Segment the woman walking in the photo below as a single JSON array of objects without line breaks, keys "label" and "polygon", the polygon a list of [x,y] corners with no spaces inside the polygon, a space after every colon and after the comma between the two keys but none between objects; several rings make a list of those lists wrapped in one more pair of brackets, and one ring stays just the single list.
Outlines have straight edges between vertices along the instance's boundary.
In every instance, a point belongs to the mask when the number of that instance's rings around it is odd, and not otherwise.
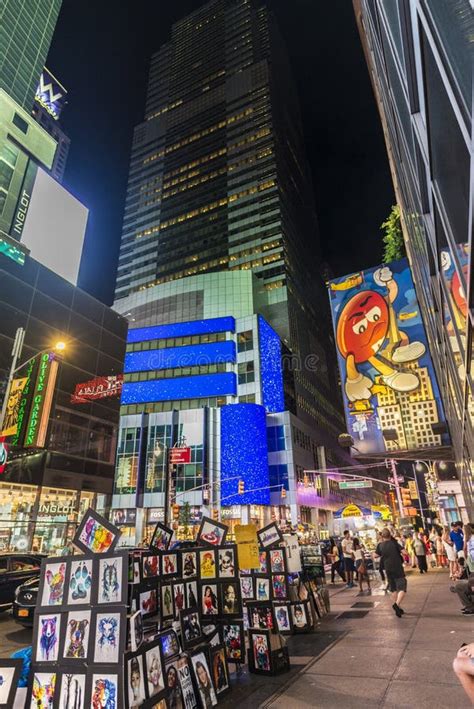
[{"label": "woman walking", "polygon": [[363,581],[365,580],[367,583],[368,592],[370,595],[371,591],[370,581],[365,560],[364,551],[364,547],[360,543],[359,538],[353,538],[353,548],[356,572],[357,572],[358,576],[360,591],[362,594],[363,590]]},{"label": "woman walking", "polygon": [[338,546],[333,538],[330,538],[330,542],[331,572],[331,583],[334,584],[335,582],[335,577],[336,571],[343,581],[345,581],[345,577],[344,573],[341,569],[342,563]]},{"label": "woman walking", "polygon": [[420,574],[427,573],[428,570],[426,556],[426,545],[422,533],[420,533],[413,539],[413,544],[414,552],[416,556],[420,573]]},{"label": "woman walking", "polygon": [[436,553],[436,557],[437,565],[443,568],[447,567],[447,559],[444,546],[441,532],[438,532],[435,542]]},{"label": "woman walking", "polygon": [[453,542],[450,537],[450,531],[449,526],[445,525],[443,531],[442,539],[444,547],[449,564],[450,579],[453,580],[457,577],[455,575],[457,570],[457,555],[455,547]]}]

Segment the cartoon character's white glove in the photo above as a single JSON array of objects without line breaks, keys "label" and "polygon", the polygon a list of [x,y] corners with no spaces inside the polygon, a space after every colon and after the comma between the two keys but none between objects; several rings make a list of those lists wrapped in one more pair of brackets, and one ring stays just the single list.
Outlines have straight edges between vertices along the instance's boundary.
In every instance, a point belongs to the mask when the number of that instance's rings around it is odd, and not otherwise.
[{"label": "cartoon character's white glove", "polygon": [[368,377],[360,373],[356,379],[347,379],[345,385],[345,390],[349,401],[353,402],[359,400],[370,399],[371,395],[371,388],[373,384],[372,380]]},{"label": "cartoon character's white glove", "polygon": [[443,271],[448,271],[451,267],[452,262],[450,254],[446,251],[441,251],[440,257],[441,267]]},{"label": "cartoon character's white glove", "polygon": [[374,280],[377,285],[382,286],[386,286],[387,283],[393,279],[393,274],[389,267],[385,266],[377,270],[374,274]]}]

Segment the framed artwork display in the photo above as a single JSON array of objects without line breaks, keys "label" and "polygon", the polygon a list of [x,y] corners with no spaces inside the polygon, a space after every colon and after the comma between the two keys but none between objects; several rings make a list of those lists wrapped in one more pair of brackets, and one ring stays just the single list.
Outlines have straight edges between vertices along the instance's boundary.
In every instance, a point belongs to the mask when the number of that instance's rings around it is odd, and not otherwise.
[{"label": "framed artwork display", "polygon": [[235,578],[237,573],[236,546],[230,546],[228,547],[222,547],[217,550],[218,564],[218,574],[219,578]]},{"label": "framed artwork display", "polygon": [[159,636],[163,658],[166,661],[174,657],[180,653],[180,647],[177,635],[173,629],[169,629],[160,633]]},{"label": "framed artwork display", "polygon": [[241,596],[243,601],[248,600],[255,600],[255,582],[254,577],[250,576],[244,576],[240,578]]},{"label": "framed artwork display", "polygon": [[94,558],[90,555],[86,556],[74,556],[69,558],[70,568],[66,585],[67,592],[65,595],[65,602],[67,606],[77,606],[79,605],[90,606],[92,597],[93,582],[95,582],[94,565]]},{"label": "framed artwork display", "polygon": [[171,707],[182,707],[182,709],[198,709],[200,704],[193,681],[193,673],[190,664],[190,660],[188,656],[183,654],[167,662],[165,668],[165,672],[167,687],[169,693],[168,698]]},{"label": "framed artwork display", "polygon": [[169,547],[173,534],[173,530],[167,527],[159,521],[155,526],[150,543],[150,549],[160,551],[166,551]]},{"label": "framed artwork display", "polygon": [[[43,669],[39,669],[33,665],[30,672],[26,704],[25,707],[28,709],[37,709],[39,706],[42,709],[54,709],[57,689],[58,674],[57,669],[49,671]],[[7,704],[8,709],[12,708],[13,704]]]},{"label": "framed artwork display", "polygon": [[73,539],[73,544],[82,552],[86,554],[90,553],[97,554],[107,553],[113,551],[121,535],[121,531],[90,507],[84,515]]},{"label": "framed artwork display", "polygon": [[207,548],[199,552],[199,574],[201,579],[213,579],[217,578],[216,554],[216,550]]},{"label": "framed artwork display", "polygon": [[185,583],[185,592],[186,602],[185,607],[190,608],[197,607],[199,604],[198,597],[199,599],[198,592],[198,586],[197,581],[189,581]]},{"label": "framed artwork display", "polygon": [[200,582],[201,608],[201,612],[203,616],[216,616],[220,614],[220,608],[217,584],[214,583]]},{"label": "framed artwork display", "polygon": [[114,609],[108,610],[104,609],[94,611],[92,623],[91,655],[91,662],[94,664],[110,664],[119,663],[124,652],[126,640],[126,609]]},{"label": "framed artwork display", "polygon": [[172,588],[171,583],[165,583],[161,585],[161,614],[163,619],[169,619],[173,617],[173,603]]},{"label": "framed artwork display", "polygon": [[33,633],[32,656],[32,661],[38,663],[53,663],[58,661],[63,617],[64,614],[57,612],[39,612],[35,614]]},{"label": "framed artwork display", "polygon": [[243,621],[233,620],[231,622],[222,624],[223,642],[225,649],[228,662],[243,663],[245,659],[245,639],[244,634]]},{"label": "framed artwork display", "polygon": [[94,600],[97,605],[102,605],[127,604],[128,582],[127,584],[128,568],[128,552],[124,551],[118,551],[113,554],[100,556],[96,561],[97,572],[94,587],[98,592],[94,595]]},{"label": "framed artwork display", "polygon": [[156,553],[152,554],[144,553],[140,560],[140,579],[142,582],[146,581],[151,578],[158,578],[160,575],[160,563],[161,559],[159,554]]},{"label": "framed artwork display", "polygon": [[47,608],[51,608],[55,606],[62,606],[65,602],[65,594],[68,564],[68,556],[61,558],[49,558],[43,559],[41,566],[40,581],[38,592],[38,607]]},{"label": "framed artwork display", "polygon": [[196,540],[199,543],[216,547],[221,546],[225,543],[225,539],[228,531],[227,525],[221,523],[211,519],[211,518],[203,516]]},{"label": "framed artwork display", "polygon": [[290,634],[292,631],[292,621],[289,604],[281,603],[274,602],[273,607],[274,616],[275,620],[276,628],[280,633],[285,634]]},{"label": "framed artwork display", "polygon": [[212,623],[202,623],[202,627],[205,638],[211,647],[217,646],[222,644],[222,636],[220,627],[211,622]]},{"label": "framed artwork display", "polygon": [[281,547],[282,548],[270,549],[269,553],[270,569],[271,573],[275,573],[286,574],[287,570],[285,548]]},{"label": "framed artwork display", "polygon": [[259,562],[260,566],[259,566],[258,570],[254,570],[254,574],[265,574],[269,573],[269,567],[268,554],[266,550],[259,550]]},{"label": "framed artwork display", "polygon": [[186,649],[197,644],[205,639],[201,623],[198,609],[197,608],[187,609],[180,612],[180,619],[181,633],[183,648]]},{"label": "framed artwork display", "polygon": [[202,706],[206,708],[217,705],[217,697],[209,664],[208,654],[201,649],[191,653],[190,658],[195,678],[201,701]]},{"label": "framed artwork display", "polygon": [[145,673],[146,679],[147,694],[150,699],[161,694],[165,688],[165,682],[163,669],[164,665],[161,649],[161,643],[159,639],[151,645],[149,643],[144,650]]},{"label": "framed artwork display", "polygon": [[85,610],[74,609],[62,615],[64,621],[62,631],[60,659],[60,664],[83,664],[89,660],[89,655],[91,628],[91,620],[92,610]]},{"label": "framed artwork display", "polygon": [[145,686],[146,680],[145,673],[146,675],[144,655],[141,651],[137,653],[127,653],[125,656],[125,676],[124,691],[125,705],[127,709],[135,709],[143,705],[146,699],[146,691]]},{"label": "framed artwork display", "polygon": [[142,643],[144,638],[144,633],[142,612],[139,610],[132,615],[128,619],[129,624],[130,646],[133,653],[138,650]]},{"label": "framed artwork display", "polygon": [[98,707],[106,709],[110,707],[114,709],[119,709],[122,703],[123,690],[122,686],[123,682],[123,672],[115,665],[109,666],[89,666],[87,676],[86,699],[86,709]]},{"label": "framed artwork display", "polygon": [[273,610],[271,603],[263,603],[255,602],[247,604],[248,624],[249,628],[268,629],[270,630],[274,627]]},{"label": "framed artwork display", "polygon": [[311,623],[311,617],[309,607],[309,603],[306,601],[297,601],[289,604],[294,632],[298,632],[309,630]]},{"label": "framed artwork display", "polygon": [[266,601],[270,600],[271,595],[270,588],[270,580],[268,576],[255,576],[255,596],[257,601]]},{"label": "framed artwork display", "polygon": [[267,674],[271,674],[272,670],[271,646],[270,631],[262,630],[248,629],[249,636],[250,652],[252,657],[254,668],[257,673]]},{"label": "framed artwork display", "polygon": [[21,659],[0,659],[0,709],[10,709],[13,705],[19,678],[22,670],[23,663]]},{"label": "framed artwork display", "polygon": [[180,611],[184,610],[186,606],[185,585],[183,582],[172,582],[173,601],[174,617],[177,620],[180,616]]},{"label": "framed artwork display", "polygon": [[279,544],[283,541],[283,536],[278,526],[274,521],[268,525],[257,532],[257,536],[259,541],[259,545],[264,549],[268,549],[275,546]]},{"label": "framed artwork display", "polygon": [[284,574],[271,574],[271,588],[272,598],[275,600],[284,600],[288,598],[288,591],[287,576]]},{"label": "framed artwork display", "polygon": [[175,709],[171,705],[168,698],[169,697],[169,693],[167,689],[164,689],[160,694],[149,699],[142,705],[142,709]]},{"label": "framed artwork display", "polygon": [[165,577],[169,577],[178,575],[179,571],[178,566],[178,557],[177,553],[163,553],[162,558],[162,568],[161,575]]},{"label": "framed artwork display", "polygon": [[159,606],[158,599],[158,584],[156,580],[152,581],[149,581],[148,584],[139,585],[137,588],[137,598],[138,602],[137,609],[141,611],[144,618],[150,617],[158,613]]},{"label": "framed artwork display", "polygon": [[182,567],[182,575],[183,579],[197,578],[198,573],[197,552],[187,550],[183,550],[181,555],[182,557],[181,561]]},{"label": "framed artwork display", "polygon": [[242,617],[242,604],[240,590],[240,583],[237,581],[224,581],[219,584],[221,597],[220,600],[220,613],[225,616]]},{"label": "framed artwork display", "polygon": [[215,690],[218,697],[219,697],[226,693],[230,688],[229,673],[225,648],[223,645],[218,645],[210,648],[210,669]]},{"label": "framed artwork display", "polygon": [[85,668],[78,667],[65,669],[58,673],[56,681],[56,694],[58,698],[58,702],[57,706],[61,709],[86,709],[85,701],[87,678],[87,672]]}]

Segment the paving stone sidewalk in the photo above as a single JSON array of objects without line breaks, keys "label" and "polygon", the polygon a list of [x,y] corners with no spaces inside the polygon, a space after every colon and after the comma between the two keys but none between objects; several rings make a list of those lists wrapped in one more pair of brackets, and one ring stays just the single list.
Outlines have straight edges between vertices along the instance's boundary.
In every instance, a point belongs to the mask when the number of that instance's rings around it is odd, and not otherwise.
[{"label": "paving stone sidewalk", "polygon": [[321,622],[321,631],[347,631],[340,640],[305,666],[296,676],[260,706],[264,709],[300,709],[312,707],[355,709],[371,707],[398,709],[407,707],[447,709],[453,707],[469,707],[469,702],[452,670],[452,661],[461,643],[474,642],[474,616],[462,616],[458,597],[450,592],[447,572],[443,570],[431,570],[424,576],[413,570],[408,576],[408,593],[404,602],[405,614],[400,620],[392,610],[390,596],[377,589],[371,596],[358,596],[358,589],[347,590],[335,587],[331,595],[331,614]]}]

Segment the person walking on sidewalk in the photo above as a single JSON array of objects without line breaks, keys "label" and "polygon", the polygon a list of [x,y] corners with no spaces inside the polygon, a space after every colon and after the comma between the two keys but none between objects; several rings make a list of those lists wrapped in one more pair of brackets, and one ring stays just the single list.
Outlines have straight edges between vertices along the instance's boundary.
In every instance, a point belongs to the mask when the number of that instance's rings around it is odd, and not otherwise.
[{"label": "person walking on sidewalk", "polygon": [[382,540],[377,546],[375,554],[381,558],[388,581],[388,586],[394,601],[392,607],[397,617],[401,618],[405,611],[401,607],[401,603],[407,591],[407,581],[404,570],[400,547],[392,536],[388,528],[384,528],[381,534]]},{"label": "person walking on sidewalk", "polygon": [[417,536],[416,534],[413,543],[414,551],[416,556],[419,570],[420,574],[427,573],[428,570],[426,556],[426,546],[425,542],[423,538],[423,534],[420,532]]},{"label": "person walking on sidewalk", "polygon": [[364,579],[367,583],[368,595],[371,591],[370,581],[367,569],[364,552],[365,551],[358,538],[354,538],[353,543],[355,567],[358,577],[360,592],[363,593],[363,583]]},{"label": "person walking on sidewalk", "polygon": [[455,547],[454,542],[451,540],[449,528],[447,525],[444,528],[442,539],[446,554],[449,564],[450,578],[452,581],[455,577],[455,575],[457,568],[457,556]]},{"label": "person walking on sidewalk", "polygon": [[435,544],[436,546],[436,555],[437,565],[443,568],[445,568],[447,564],[447,559],[444,546],[441,532],[438,532]]},{"label": "person walking on sidewalk", "polygon": [[462,528],[462,524],[459,520],[451,524],[452,528],[450,534],[450,538],[454,545],[456,552],[457,558],[464,556],[464,536]]},{"label": "person walking on sidewalk", "polygon": [[333,538],[330,538],[331,560],[331,583],[335,584],[335,577],[336,571],[343,581],[345,581],[344,569],[341,569],[342,565],[342,561],[340,551],[338,546]]},{"label": "person walking on sidewalk", "polygon": [[353,542],[352,541],[349,530],[345,529],[343,533],[342,547],[344,562],[344,569],[348,588],[354,588],[353,577],[355,568],[354,565]]}]

